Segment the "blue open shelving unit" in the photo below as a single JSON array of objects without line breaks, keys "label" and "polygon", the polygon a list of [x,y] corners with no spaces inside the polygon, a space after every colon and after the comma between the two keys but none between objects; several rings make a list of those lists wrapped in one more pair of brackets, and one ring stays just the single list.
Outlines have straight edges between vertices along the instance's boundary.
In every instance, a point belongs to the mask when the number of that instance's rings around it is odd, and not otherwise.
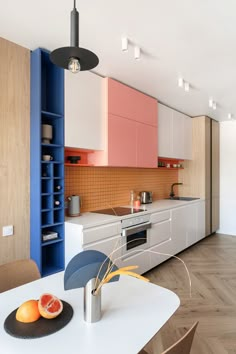
[{"label": "blue open shelving unit", "polygon": [[[31,258],[35,260],[43,277],[59,271],[64,270],[64,164],[64,70],[54,65],[49,58],[50,53],[46,50],[40,48],[31,52],[31,106],[30,167],[30,246]],[[51,143],[42,143],[42,124],[47,124],[52,126],[53,136]],[[43,241],[43,234],[56,233],[58,237],[51,240]],[[42,160],[42,155],[51,155],[54,160],[48,161]],[[54,205],[56,200],[59,205]]]}]

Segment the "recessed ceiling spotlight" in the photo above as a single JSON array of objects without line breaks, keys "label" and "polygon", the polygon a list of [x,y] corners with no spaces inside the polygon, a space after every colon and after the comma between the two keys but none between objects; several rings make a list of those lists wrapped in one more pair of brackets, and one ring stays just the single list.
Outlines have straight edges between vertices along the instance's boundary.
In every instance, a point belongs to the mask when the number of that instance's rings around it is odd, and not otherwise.
[{"label": "recessed ceiling spotlight", "polygon": [[141,59],[140,58],[140,53],[141,53],[140,51],[140,47],[136,46],[135,45],[134,52],[134,58],[137,60]]},{"label": "recessed ceiling spotlight", "polygon": [[184,84],[184,82],[183,78],[180,77],[178,80],[178,86],[182,88],[183,88]]},{"label": "recessed ceiling spotlight", "polygon": [[127,52],[128,50],[128,39],[125,37],[123,37],[122,40],[122,50],[123,52]]},{"label": "recessed ceiling spotlight", "polygon": [[184,90],[187,92],[189,92],[190,86],[188,82],[184,82]]}]

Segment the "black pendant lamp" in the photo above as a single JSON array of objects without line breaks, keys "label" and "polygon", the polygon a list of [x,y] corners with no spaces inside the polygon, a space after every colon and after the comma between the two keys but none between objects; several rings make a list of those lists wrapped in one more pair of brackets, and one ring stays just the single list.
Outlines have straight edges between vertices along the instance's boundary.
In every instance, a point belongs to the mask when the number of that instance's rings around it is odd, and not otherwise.
[{"label": "black pendant lamp", "polygon": [[74,0],[74,7],[71,13],[71,46],[59,48],[50,53],[50,60],[56,65],[65,69],[69,70],[73,73],[78,73],[76,72],[90,70],[97,66],[99,62],[98,57],[91,51],[84,48],[79,48],[79,14],[76,8],[76,0]]}]

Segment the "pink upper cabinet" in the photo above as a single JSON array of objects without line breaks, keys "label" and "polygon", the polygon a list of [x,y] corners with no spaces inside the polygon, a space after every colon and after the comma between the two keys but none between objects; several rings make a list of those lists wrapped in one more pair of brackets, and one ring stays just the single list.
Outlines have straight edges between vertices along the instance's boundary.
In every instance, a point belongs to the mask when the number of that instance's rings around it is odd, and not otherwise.
[{"label": "pink upper cabinet", "polygon": [[128,119],[116,116],[109,114],[108,119],[108,165],[113,166],[136,167],[136,122]]},{"label": "pink upper cabinet", "polygon": [[157,126],[157,100],[136,90],[125,85],[112,79],[107,78],[108,92],[108,113],[127,118],[150,125]]},{"label": "pink upper cabinet", "polygon": [[157,167],[157,129],[156,127],[140,123],[136,123],[137,135],[136,139],[137,149],[137,166],[140,167],[150,167],[154,168]]}]

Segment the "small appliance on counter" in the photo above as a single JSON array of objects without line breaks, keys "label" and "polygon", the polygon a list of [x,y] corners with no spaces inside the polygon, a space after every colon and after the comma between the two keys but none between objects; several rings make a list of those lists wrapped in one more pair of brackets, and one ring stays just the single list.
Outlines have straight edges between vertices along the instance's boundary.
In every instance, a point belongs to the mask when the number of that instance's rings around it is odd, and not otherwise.
[{"label": "small appliance on counter", "polygon": [[80,214],[80,196],[72,195],[67,198],[68,202],[68,216],[79,216]]},{"label": "small appliance on counter", "polygon": [[142,191],[141,193],[140,191],[141,204],[147,204],[152,203],[152,192],[148,191]]}]

